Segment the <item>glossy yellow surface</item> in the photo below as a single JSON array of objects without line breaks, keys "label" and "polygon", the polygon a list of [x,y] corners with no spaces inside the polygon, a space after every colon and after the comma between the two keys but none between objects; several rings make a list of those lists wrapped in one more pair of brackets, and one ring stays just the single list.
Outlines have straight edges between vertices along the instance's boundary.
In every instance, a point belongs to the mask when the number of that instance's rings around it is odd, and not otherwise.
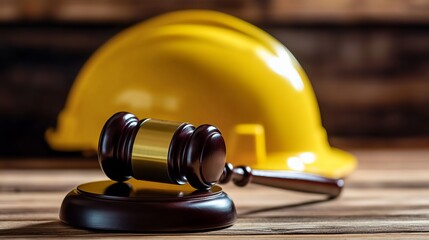
[{"label": "glossy yellow surface", "polygon": [[211,11],[182,11],[164,15],[142,23],[120,33],[98,50],[84,66],[72,88],[66,105],[59,117],[57,128],[48,130],[46,137],[52,148],[60,150],[80,150],[97,149],[98,138],[104,122],[117,111],[130,111],[141,118],[148,117],[183,122],[189,122],[195,125],[210,123],[220,128],[227,143],[227,160],[235,164],[247,164],[254,168],[303,171],[330,177],[343,177],[356,168],[356,159],[346,152],[331,148],[328,143],[326,133],[321,124],[320,114],[313,90],[304,71],[294,57],[283,45],[268,34],[252,25],[231,16]]},{"label": "glossy yellow surface", "polygon": [[131,160],[132,171],[135,179],[145,180],[168,183],[177,183],[170,178],[168,164],[168,154],[171,141],[176,130],[182,123],[163,121],[155,119],[146,119],[140,126],[135,138],[133,145]]}]

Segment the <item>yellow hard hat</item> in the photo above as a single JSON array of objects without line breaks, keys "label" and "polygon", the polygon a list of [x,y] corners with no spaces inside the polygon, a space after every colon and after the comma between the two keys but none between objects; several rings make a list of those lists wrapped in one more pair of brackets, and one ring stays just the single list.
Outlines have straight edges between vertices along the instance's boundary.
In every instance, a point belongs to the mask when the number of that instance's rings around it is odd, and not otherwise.
[{"label": "yellow hard hat", "polygon": [[218,127],[224,135],[227,145],[227,160],[236,165],[244,164],[256,169],[289,170],[308,172],[335,178],[345,176],[356,167],[356,159],[348,153],[330,147],[325,130],[322,126],[318,107],[313,90],[304,71],[290,52],[279,42],[265,32],[250,24],[231,16],[219,12],[194,10],[176,12],[163,15],[130,28],[117,35],[98,50],[90,59],[81,71],[72,88],[65,107],[59,116],[57,128],[47,130],[46,137],[51,147],[58,150],[96,150],[102,126],[109,117],[119,111],[131,112],[142,118],[147,117],[192,123],[198,125],[209,123]]}]

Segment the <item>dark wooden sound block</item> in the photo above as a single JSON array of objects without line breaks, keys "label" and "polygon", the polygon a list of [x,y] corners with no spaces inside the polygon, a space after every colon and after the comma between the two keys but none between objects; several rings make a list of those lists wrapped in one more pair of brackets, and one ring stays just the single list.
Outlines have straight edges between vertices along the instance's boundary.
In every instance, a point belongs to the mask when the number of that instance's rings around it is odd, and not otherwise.
[{"label": "dark wooden sound block", "polygon": [[101,230],[136,232],[190,232],[219,229],[230,226],[236,221],[236,211],[232,200],[223,192],[221,187],[215,186],[208,190],[196,190],[188,185],[177,185],[132,180],[122,183],[111,181],[90,182],[79,186],[68,194],[63,201],[60,212],[60,219],[67,224],[81,228]]}]

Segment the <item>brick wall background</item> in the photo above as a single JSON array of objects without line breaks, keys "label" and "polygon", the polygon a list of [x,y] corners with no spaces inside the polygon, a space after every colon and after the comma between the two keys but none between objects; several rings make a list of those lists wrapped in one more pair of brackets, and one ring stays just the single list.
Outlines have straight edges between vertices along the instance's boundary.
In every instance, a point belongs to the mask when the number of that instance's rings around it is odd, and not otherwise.
[{"label": "brick wall background", "polygon": [[64,155],[49,149],[43,138],[44,132],[48,127],[55,126],[57,115],[64,105],[68,91],[77,73],[88,57],[105,41],[123,29],[135,23],[161,13],[181,9],[199,8],[217,10],[232,14],[259,26],[277,38],[288,47],[307,71],[319,101],[323,122],[334,145],[344,147],[429,147],[429,0],[395,0],[391,1],[371,0],[266,0],[208,1],[174,0],[170,1],[106,0],[67,1],[63,0],[20,0],[14,1],[0,0],[0,157],[42,157]]}]

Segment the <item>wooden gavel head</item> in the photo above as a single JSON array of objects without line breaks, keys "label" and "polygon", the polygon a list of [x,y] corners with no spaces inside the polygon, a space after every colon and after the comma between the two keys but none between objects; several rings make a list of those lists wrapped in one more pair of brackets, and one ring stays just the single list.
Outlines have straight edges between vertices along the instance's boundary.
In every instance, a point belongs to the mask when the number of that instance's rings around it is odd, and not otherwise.
[{"label": "wooden gavel head", "polygon": [[112,116],[105,124],[101,133],[99,142],[98,157],[101,168],[110,179],[120,182],[127,180],[133,177],[140,180],[144,180],[177,184],[184,184],[188,181],[195,189],[209,189],[219,180],[224,170],[226,155],[226,149],[224,140],[220,132],[216,127],[209,125],[202,125],[196,128],[188,123],[172,122],[147,118],[140,120],[133,114],[125,112],[119,112]]}]

